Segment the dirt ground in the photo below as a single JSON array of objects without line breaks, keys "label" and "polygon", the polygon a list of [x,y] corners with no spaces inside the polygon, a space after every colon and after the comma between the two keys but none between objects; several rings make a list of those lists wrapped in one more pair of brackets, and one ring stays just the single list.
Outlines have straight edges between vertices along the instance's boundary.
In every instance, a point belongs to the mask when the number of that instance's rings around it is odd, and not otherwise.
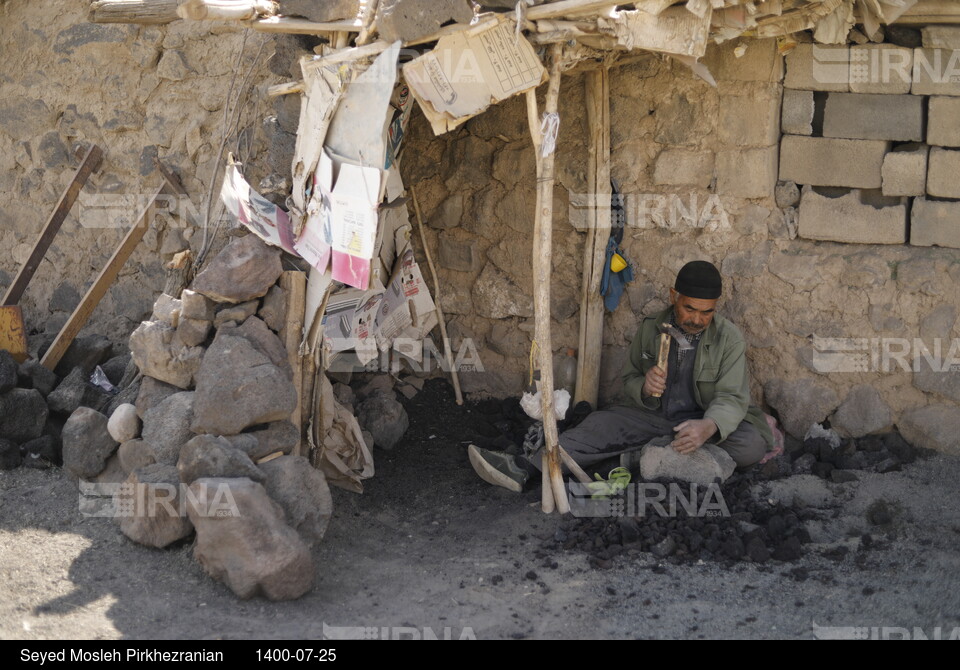
[{"label": "dirt ground", "polygon": [[[474,476],[466,456],[466,439],[478,409],[434,400],[450,395],[442,383],[431,382],[409,407],[415,421],[403,442],[391,452],[376,451],[377,473],[362,496],[334,489],[334,518],[316,558],[317,584],[313,592],[294,602],[238,601],[226,587],[208,578],[192,558],[190,542],[165,550],[148,549],[125,539],[111,520],[81,516],[76,488],[56,469],[41,471],[22,468],[0,474],[0,639],[217,639],[272,638],[319,639],[333,627],[376,627],[373,636],[430,636],[458,638],[813,638],[830,636],[947,637],[960,635],[960,507],[956,493],[960,460],[938,455],[920,459],[900,472],[862,475],[860,482],[833,485],[806,475],[758,485],[757,496],[795,496],[821,508],[820,521],[810,523],[811,542],[796,563],[677,563],[659,561],[650,554],[620,555],[608,571],[591,568],[584,553],[553,551],[544,556],[543,545],[557,531],[562,519],[540,513],[536,490],[518,495],[488,486]],[[892,512],[892,523],[872,527],[865,517],[868,506],[884,499]],[[874,538],[867,548],[861,538],[866,531]]]}]

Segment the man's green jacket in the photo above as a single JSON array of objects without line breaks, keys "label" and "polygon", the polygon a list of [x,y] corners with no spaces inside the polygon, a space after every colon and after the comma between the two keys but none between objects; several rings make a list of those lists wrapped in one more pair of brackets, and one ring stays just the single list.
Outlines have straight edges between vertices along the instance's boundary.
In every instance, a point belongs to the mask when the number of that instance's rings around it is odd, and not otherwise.
[{"label": "man's green jacket", "polygon": [[[704,416],[715,421],[719,430],[715,441],[722,442],[745,420],[754,426],[765,438],[769,448],[773,443],[772,433],[760,409],[750,405],[750,398],[745,341],[738,328],[720,315],[715,315],[701,337],[694,362],[695,399],[699,407],[704,410]],[[672,306],[657,315],[644,318],[632,343],[623,379],[625,392],[642,408],[657,411],[660,406],[660,399],[652,397],[643,398],[641,392],[647,371],[656,365],[660,336],[658,324],[671,321]]]}]

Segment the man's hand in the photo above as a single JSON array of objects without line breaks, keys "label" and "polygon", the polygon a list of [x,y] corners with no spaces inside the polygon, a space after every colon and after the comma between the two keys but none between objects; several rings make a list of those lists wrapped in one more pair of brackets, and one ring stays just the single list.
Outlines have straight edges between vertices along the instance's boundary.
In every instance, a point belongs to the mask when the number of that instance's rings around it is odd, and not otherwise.
[{"label": "man's hand", "polygon": [[680,454],[691,454],[701,447],[718,429],[717,425],[712,419],[706,418],[705,419],[685,421],[675,427],[676,436],[672,443],[673,448]]},{"label": "man's hand", "polygon": [[646,397],[650,397],[656,394],[661,394],[665,391],[667,378],[667,374],[663,369],[658,366],[654,366],[649,370],[645,376],[645,381],[642,390],[642,394]]}]

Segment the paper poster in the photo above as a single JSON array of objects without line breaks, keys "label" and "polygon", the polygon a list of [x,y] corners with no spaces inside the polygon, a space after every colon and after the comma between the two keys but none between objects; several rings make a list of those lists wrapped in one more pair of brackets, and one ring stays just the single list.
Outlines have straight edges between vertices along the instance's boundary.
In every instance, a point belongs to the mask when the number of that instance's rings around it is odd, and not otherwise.
[{"label": "paper poster", "polygon": [[299,255],[295,248],[295,241],[290,219],[285,211],[268,200],[252,189],[240,172],[238,163],[230,163],[226,169],[221,190],[221,198],[227,210],[250,230],[271,245],[277,246],[294,255]]},{"label": "paper poster", "polygon": [[525,37],[517,35],[511,22],[502,21],[476,34],[465,31],[442,37],[433,50],[403,66],[404,77],[437,135],[452,130],[491,105],[537,86],[545,80],[546,72],[531,45]]}]

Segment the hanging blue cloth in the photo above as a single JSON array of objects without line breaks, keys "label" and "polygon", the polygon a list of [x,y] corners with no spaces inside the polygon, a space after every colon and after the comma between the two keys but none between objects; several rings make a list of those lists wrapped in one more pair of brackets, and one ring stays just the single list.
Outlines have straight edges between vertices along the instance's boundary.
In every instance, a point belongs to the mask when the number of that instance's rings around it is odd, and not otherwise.
[{"label": "hanging blue cloth", "polygon": [[627,260],[627,267],[619,272],[613,272],[611,268],[611,261],[615,253],[619,254],[626,260],[615,237],[611,235],[606,249],[603,273],[601,283],[600,291],[604,298],[604,304],[607,310],[612,312],[616,310],[627,283],[634,279],[633,265]]}]

